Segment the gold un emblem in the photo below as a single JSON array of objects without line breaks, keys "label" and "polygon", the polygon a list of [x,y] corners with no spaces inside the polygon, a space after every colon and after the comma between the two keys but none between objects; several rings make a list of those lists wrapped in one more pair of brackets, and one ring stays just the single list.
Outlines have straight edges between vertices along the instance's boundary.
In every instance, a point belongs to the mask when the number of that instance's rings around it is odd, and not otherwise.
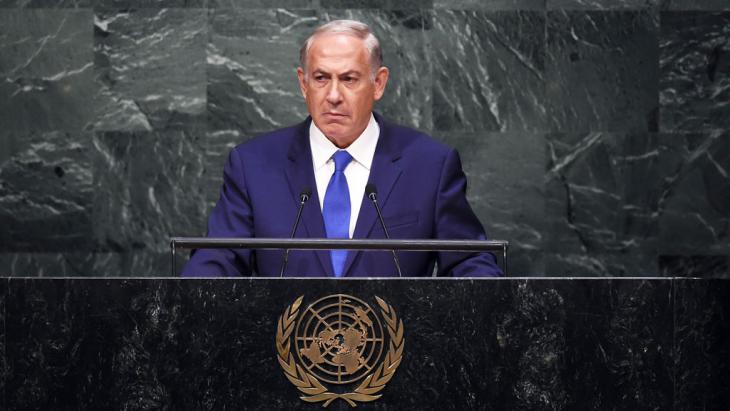
[{"label": "gold un emblem", "polygon": [[[302,394],[301,399],[311,403],[323,402],[325,407],[340,398],[355,407],[357,402],[370,402],[382,397],[379,393],[392,378],[401,361],[404,347],[404,327],[391,306],[376,296],[379,311],[374,310],[363,300],[344,294],[334,294],[315,301],[300,313],[303,296],[298,297],[279,317],[276,336],[277,357],[286,377]],[[380,317],[385,321],[384,329]],[[328,385],[337,386],[333,390]]]}]

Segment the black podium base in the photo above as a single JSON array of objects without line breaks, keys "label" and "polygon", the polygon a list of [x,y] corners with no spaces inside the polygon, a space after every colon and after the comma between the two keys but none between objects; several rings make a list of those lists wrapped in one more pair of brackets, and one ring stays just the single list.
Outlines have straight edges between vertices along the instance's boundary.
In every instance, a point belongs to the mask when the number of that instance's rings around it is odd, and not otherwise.
[{"label": "black podium base", "polygon": [[[330,294],[353,295],[377,308],[376,295],[391,305],[404,325],[404,348],[399,368],[374,403],[358,402],[358,408],[403,410],[534,409],[721,409],[730,399],[730,281],[685,279],[417,279],[361,280],[303,279],[29,279],[13,278],[0,281],[2,371],[2,409],[138,409],[321,409],[322,403],[307,404],[298,398],[302,395],[286,377],[277,358],[276,337],[278,317],[300,296],[304,296],[303,305]],[[345,400],[331,402],[329,409],[351,409]]]}]

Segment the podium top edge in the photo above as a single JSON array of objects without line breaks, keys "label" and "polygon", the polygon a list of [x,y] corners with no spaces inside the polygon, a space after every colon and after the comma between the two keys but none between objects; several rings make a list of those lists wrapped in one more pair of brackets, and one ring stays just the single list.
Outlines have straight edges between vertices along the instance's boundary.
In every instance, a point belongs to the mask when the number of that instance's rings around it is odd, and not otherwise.
[{"label": "podium top edge", "polygon": [[618,277],[582,277],[578,276],[566,277],[531,277],[527,276],[517,277],[348,277],[343,278],[325,277],[216,277],[171,277],[157,276],[153,277],[147,276],[114,277],[94,276],[83,277],[75,276],[0,276],[1,280],[90,280],[94,281],[105,280],[125,281],[130,280],[141,280],[148,281],[161,280],[184,281],[198,281],[202,280],[213,281],[279,281],[296,280],[319,281],[325,280],[346,282],[351,281],[547,281],[571,281],[576,280],[587,281],[642,281],[646,280],[657,281],[690,280],[719,280],[730,281],[730,279],[694,277],[668,277],[648,276]]},{"label": "podium top edge", "polygon": [[356,239],[296,238],[292,239],[284,238],[221,238],[199,237],[171,237],[170,244],[172,248],[227,248],[276,249],[343,249],[368,250],[436,251],[505,251],[508,247],[510,242],[502,240],[452,240],[416,239]]}]

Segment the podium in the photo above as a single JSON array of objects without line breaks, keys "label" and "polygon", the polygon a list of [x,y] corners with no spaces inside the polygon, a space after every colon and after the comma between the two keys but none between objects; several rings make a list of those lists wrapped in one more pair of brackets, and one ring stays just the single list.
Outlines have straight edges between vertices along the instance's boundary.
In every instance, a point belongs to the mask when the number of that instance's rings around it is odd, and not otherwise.
[{"label": "podium", "polygon": [[[301,296],[299,316],[314,302],[339,294],[354,297],[380,312],[379,298],[391,307],[403,329],[401,363],[372,402],[357,401],[358,409],[400,410],[577,409],[720,409],[730,400],[728,385],[730,374],[730,281],[672,278],[525,278],[471,279],[433,278],[407,279],[317,279],[241,278],[219,279],[99,278],[5,278],[0,281],[2,380],[1,409],[193,409],[197,410],[250,409],[322,409],[323,402],[308,403],[299,398],[304,395],[285,374],[277,347],[277,328],[284,315]],[[332,393],[352,392],[356,388],[321,382]],[[333,400],[326,409],[352,410],[344,399]],[[301,367],[305,357],[292,351],[291,355]]]}]

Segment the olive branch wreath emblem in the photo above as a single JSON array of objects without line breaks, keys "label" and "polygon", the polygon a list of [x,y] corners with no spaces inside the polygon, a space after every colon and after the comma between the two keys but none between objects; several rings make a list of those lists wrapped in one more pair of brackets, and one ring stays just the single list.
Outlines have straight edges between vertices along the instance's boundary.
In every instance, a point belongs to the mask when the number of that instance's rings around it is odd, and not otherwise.
[{"label": "olive branch wreath emblem", "polygon": [[300,296],[289,306],[285,310],[278,320],[276,338],[277,357],[287,379],[303,394],[300,398],[304,401],[312,403],[324,402],[323,407],[327,406],[337,399],[342,399],[354,408],[358,402],[369,402],[380,398],[383,394],[378,394],[392,378],[401,362],[404,346],[404,328],[402,320],[398,319],[392,307],[379,297],[375,297],[386,323],[390,339],[387,353],[384,359],[374,372],[366,376],[359,386],[351,392],[343,393],[332,393],[313,374],[306,372],[304,368],[296,362],[291,352],[290,338],[293,331],[302,301],[304,296]]}]

